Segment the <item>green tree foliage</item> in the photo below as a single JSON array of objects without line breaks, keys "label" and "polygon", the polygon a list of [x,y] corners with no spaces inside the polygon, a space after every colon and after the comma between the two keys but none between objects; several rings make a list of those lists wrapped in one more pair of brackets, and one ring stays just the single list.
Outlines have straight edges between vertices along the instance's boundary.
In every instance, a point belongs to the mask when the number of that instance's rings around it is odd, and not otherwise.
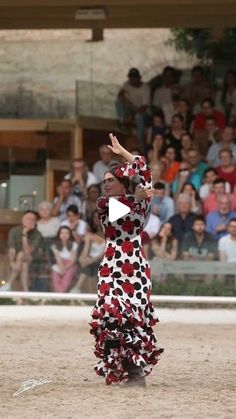
[{"label": "green tree foliage", "polygon": [[212,31],[209,29],[192,29],[179,28],[171,30],[172,34],[172,38],[170,41],[176,48],[178,50],[183,50],[193,55],[196,55],[198,59],[207,60],[212,60],[213,64],[215,62],[224,61],[232,63],[232,59],[235,63],[236,57],[236,28],[228,28],[223,31],[222,38],[217,40],[212,37]]}]

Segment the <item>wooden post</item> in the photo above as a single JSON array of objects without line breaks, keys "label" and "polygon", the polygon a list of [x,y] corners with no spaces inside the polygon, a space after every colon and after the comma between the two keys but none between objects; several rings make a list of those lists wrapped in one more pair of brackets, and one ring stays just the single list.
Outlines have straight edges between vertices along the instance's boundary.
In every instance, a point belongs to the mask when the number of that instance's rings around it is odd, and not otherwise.
[{"label": "wooden post", "polygon": [[74,139],[73,156],[75,158],[82,158],[83,156],[83,128],[82,128],[77,125],[75,126],[74,135]]}]

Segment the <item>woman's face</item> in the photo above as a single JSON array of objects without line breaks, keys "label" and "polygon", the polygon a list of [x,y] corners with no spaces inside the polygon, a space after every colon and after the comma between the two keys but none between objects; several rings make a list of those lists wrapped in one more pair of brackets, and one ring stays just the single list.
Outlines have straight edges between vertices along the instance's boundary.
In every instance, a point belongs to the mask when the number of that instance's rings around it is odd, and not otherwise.
[{"label": "woman's face", "polygon": [[159,150],[163,147],[164,143],[164,139],[162,135],[158,134],[156,135],[155,136],[153,142],[153,147],[156,143],[156,145]]},{"label": "woman's face", "polygon": [[186,135],[182,136],[181,140],[181,144],[183,149],[186,150],[190,149],[192,145],[191,137],[189,135]]},{"label": "woman's face", "polygon": [[100,195],[99,189],[98,188],[94,186],[95,187],[91,187],[88,192],[88,199],[91,201],[96,201]]},{"label": "woman's face", "polygon": [[174,117],[172,120],[172,129],[180,130],[183,129],[183,124],[182,120],[178,117]]},{"label": "woman's face", "polygon": [[166,153],[165,157],[170,161],[172,162],[175,161],[176,157],[176,153],[174,148],[168,148],[166,152]]},{"label": "woman's face", "polygon": [[171,237],[172,231],[172,225],[169,223],[165,223],[167,224],[164,224],[162,229],[165,235],[169,237],[170,235]]},{"label": "woman's face", "polygon": [[50,208],[45,206],[46,207],[41,207],[39,211],[39,214],[40,218],[45,220],[50,219],[51,215],[51,210]]},{"label": "woman's face", "polygon": [[153,119],[153,126],[160,127],[164,126],[163,125],[163,120],[158,116],[154,116]]},{"label": "woman's face", "polygon": [[62,242],[67,242],[69,240],[70,234],[68,230],[69,229],[62,228],[60,231],[59,237]]},{"label": "woman's face", "polygon": [[220,161],[222,166],[227,166],[231,164],[232,162],[232,158],[230,154],[227,151],[225,152],[220,153]]},{"label": "woman's face", "polygon": [[104,177],[104,187],[105,191],[108,196],[117,196],[121,195],[125,193],[125,188],[111,173],[107,172]]},{"label": "woman's face", "polygon": [[186,193],[191,196],[193,194],[194,190],[191,185],[187,184],[186,184],[183,189],[183,193]]}]

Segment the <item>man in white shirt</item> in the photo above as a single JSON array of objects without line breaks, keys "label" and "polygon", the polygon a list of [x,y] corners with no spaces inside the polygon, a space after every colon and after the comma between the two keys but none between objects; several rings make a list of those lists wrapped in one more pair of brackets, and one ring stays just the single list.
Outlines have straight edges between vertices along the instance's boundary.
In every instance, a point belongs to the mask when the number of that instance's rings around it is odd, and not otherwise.
[{"label": "man in white shirt", "polygon": [[233,218],[229,221],[228,226],[228,232],[229,234],[219,239],[218,246],[220,259],[221,261],[225,261],[233,263],[236,263],[236,218]]},{"label": "man in white shirt", "polygon": [[156,89],[154,92],[153,99],[153,103],[152,101],[153,106],[159,109],[160,108],[164,111],[166,111],[168,107],[173,107],[173,96],[177,96],[180,92],[180,88],[176,85],[175,80],[176,76],[175,75],[175,69],[172,67],[168,66],[166,67],[165,67],[162,73],[162,86]]},{"label": "man in white shirt", "polygon": [[140,147],[144,149],[145,131],[145,114],[150,104],[150,86],[146,83],[142,82],[142,78],[139,70],[135,68],[131,68],[128,73],[128,79],[123,85],[118,93],[118,97],[116,102],[116,106],[118,117],[120,122],[124,124],[135,122],[137,129],[137,135]]},{"label": "man in white shirt", "polygon": [[219,156],[219,151],[224,148],[227,148],[231,150],[233,155],[233,162],[236,163],[236,145],[234,142],[234,138],[235,134],[234,132],[234,128],[230,126],[226,126],[228,127],[225,127],[222,133],[222,141],[218,142],[219,143],[212,144],[208,151],[207,156],[206,158],[210,166],[214,167],[218,167],[221,164]]}]

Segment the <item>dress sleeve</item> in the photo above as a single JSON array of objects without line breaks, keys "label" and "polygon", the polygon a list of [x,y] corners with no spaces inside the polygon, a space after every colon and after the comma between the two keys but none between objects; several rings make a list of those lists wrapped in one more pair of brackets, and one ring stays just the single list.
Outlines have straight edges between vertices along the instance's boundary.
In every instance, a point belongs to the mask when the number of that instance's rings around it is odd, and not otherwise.
[{"label": "dress sleeve", "polygon": [[151,170],[146,163],[145,158],[142,156],[135,156],[135,159],[133,163],[127,163],[121,166],[117,171],[118,176],[123,177],[123,176],[132,177],[139,174],[141,187],[146,188],[144,189],[151,188],[152,186],[152,175]]},{"label": "dress sleeve", "polygon": [[101,214],[107,211],[108,209],[109,199],[110,198],[102,196],[104,197],[102,197],[98,198],[96,204],[98,212]]}]

